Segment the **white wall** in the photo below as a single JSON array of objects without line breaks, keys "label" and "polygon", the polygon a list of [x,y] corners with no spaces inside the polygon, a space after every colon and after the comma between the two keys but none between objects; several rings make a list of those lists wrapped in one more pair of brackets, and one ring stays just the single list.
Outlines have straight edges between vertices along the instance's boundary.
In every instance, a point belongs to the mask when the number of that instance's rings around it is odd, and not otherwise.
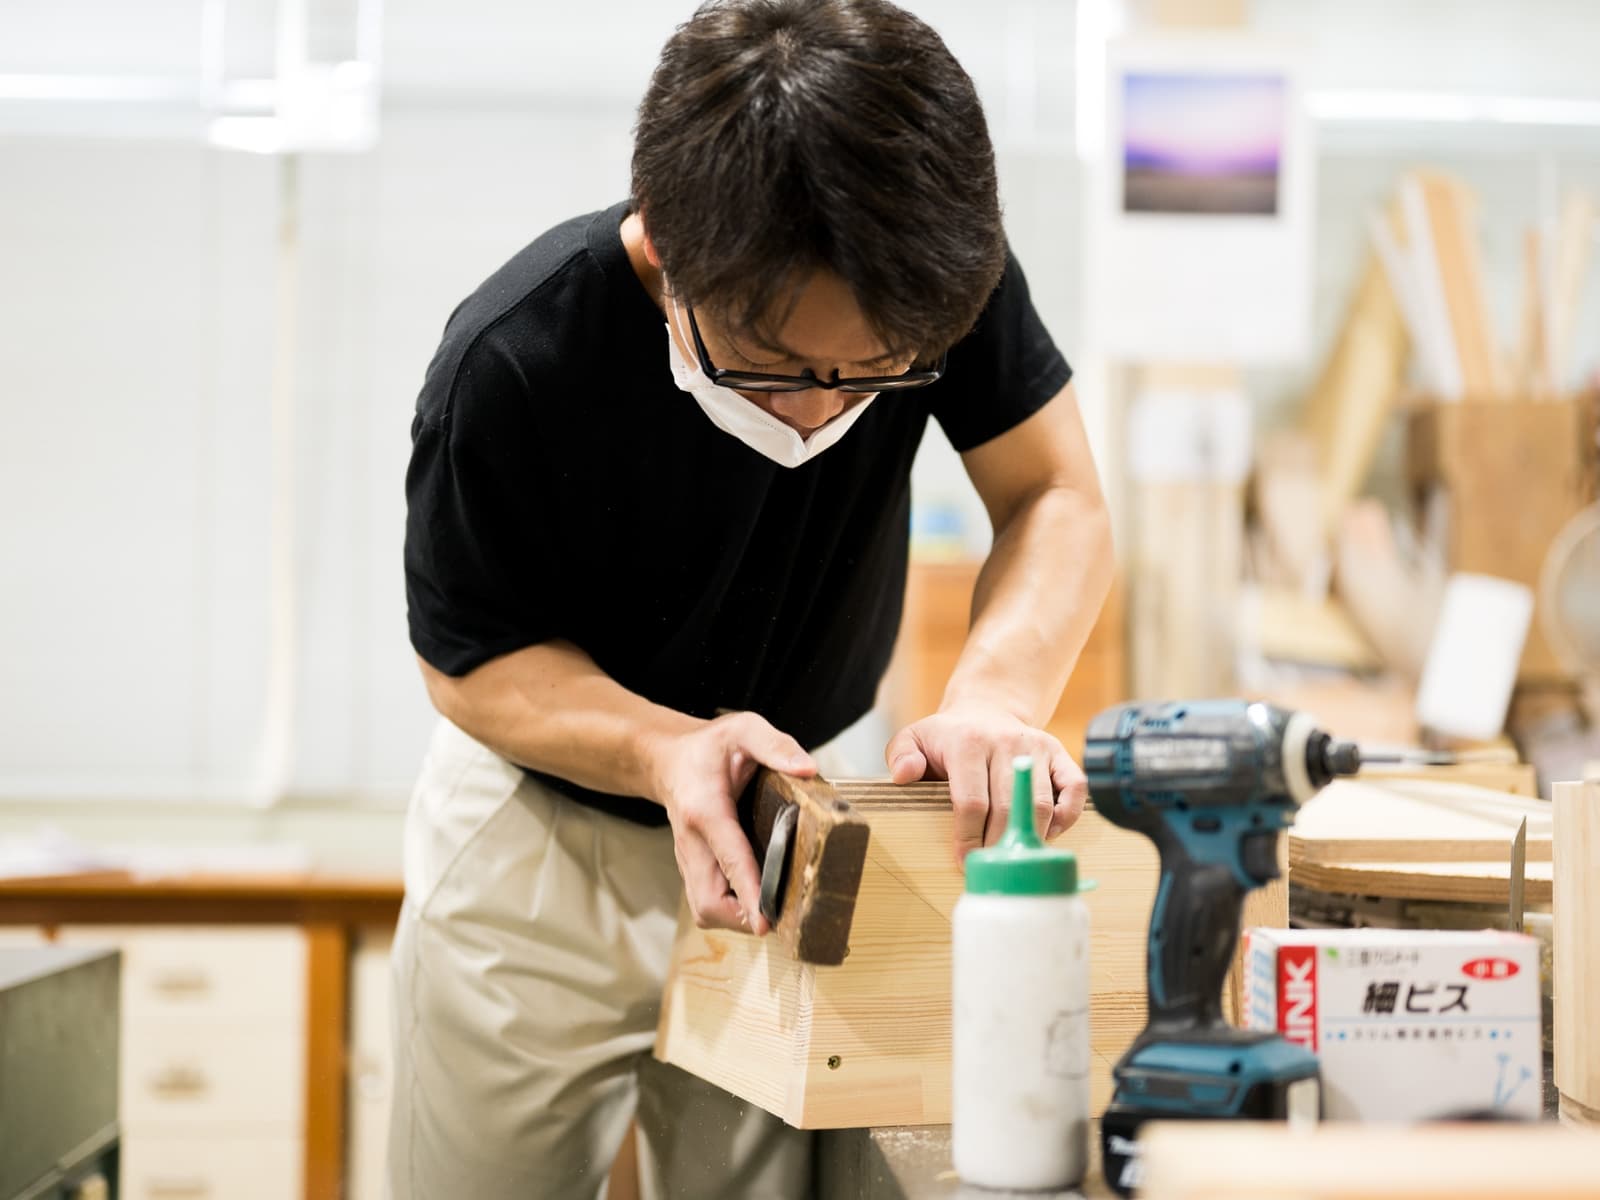
[{"label": "white wall", "polygon": [[[248,795],[258,778],[268,659],[270,401],[274,259],[282,164],[203,148],[194,106],[0,103],[0,563],[0,795]],[[449,309],[491,269],[547,225],[625,194],[631,112],[663,37],[692,4],[646,0],[580,5],[479,0],[390,0],[385,17],[383,137],[370,155],[305,159],[299,172],[302,225],[296,391],[295,791],[390,796],[406,788],[430,719],[405,639],[400,555],[404,472],[414,396]],[[1072,69],[1074,5],[1053,0],[940,0],[911,5],[939,27],[980,84],[998,142],[1007,219],[1048,325],[1075,358],[1082,311]],[[1596,90],[1591,10],[1579,0],[1540,0],[1538,18],[1507,22],[1493,1],[1415,6],[1429,12],[1394,26],[1394,5],[1275,0],[1257,6],[1265,24],[1314,34],[1325,81],[1408,81],[1423,53],[1443,83],[1491,74],[1512,91]],[[1319,329],[1331,330],[1351,274],[1364,210],[1405,162],[1439,144],[1472,174],[1505,247],[1491,246],[1491,269],[1509,254],[1543,147],[1566,174],[1596,176],[1595,140],[1502,143],[1483,154],[1414,130],[1336,142],[1321,177]],[[198,0],[12,0],[0,10],[0,75],[78,71],[188,79],[200,69]],[[930,439],[918,494],[963,490],[955,457]],[[231,4],[237,39],[264,26],[262,0]],[[1461,38],[1482,66],[1435,63]],[[1262,381],[1276,397],[1293,396],[1300,376],[1290,371]]]}]

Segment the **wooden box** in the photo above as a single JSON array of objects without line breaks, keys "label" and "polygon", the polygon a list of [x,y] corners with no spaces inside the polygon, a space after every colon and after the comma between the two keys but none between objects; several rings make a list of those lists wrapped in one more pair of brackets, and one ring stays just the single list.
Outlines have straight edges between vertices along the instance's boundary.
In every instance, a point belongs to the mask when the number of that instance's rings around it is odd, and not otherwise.
[{"label": "wooden box", "polygon": [[[952,853],[952,819],[945,784],[909,785],[844,781],[835,785],[870,820],[871,836],[846,962],[838,967],[805,966],[786,954],[777,939],[696,929],[682,919],[658,1031],[656,1057],[684,1068],[804,1129],[942,1123],[950,1121],[951,914],[964,885]],[[1091,909],[1091,991],[1092,1101],[1097,1111],[1110,1100],[1110,1068],[1145,1022],[1145,936],[1157,878],[1157,859],[1152,842],[1112,825],[1090,809],[1058,843],[1078,854],[1081,875],[1099,885],[1084,895]]]},{"label": "wooden box", "polygon": [[[1448,494],[1449,528],[1446,553],[1449,570],[1479,573],[1517,581],[1537,590],[1546,552],[1562,525],[1596,496],[1596,396],[1554,400],[1517,400],[1438,403],[1415,411],[1410,418],[1408,445],[1409,476],[1418,496],[1440,487]],[[1519,675],[1523,682],[1564,678],[1566,672],[1553,655],[1537,619],[1530,630]]]}]

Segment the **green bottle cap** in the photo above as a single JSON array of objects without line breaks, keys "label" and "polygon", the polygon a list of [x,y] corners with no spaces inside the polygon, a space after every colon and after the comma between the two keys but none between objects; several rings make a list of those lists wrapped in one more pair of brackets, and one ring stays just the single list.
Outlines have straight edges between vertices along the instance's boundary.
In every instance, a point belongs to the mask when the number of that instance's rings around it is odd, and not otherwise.
[{"label": "green bottle cap", "polygon": [[968,852],[965,862],[966,891],[979,894],[1040,895],[1074,894],[1079,890],[1076,856],[1070,852],[1044,846],[1034,827],[1030,756],[1018,756],[1013,763],[1013,795],[1008,828],[996,845]]}]

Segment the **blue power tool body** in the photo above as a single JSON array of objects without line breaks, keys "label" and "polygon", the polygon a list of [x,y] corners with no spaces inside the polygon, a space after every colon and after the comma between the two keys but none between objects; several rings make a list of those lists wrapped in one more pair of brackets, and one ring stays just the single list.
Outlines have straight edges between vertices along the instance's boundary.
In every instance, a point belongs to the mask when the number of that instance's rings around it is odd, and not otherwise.
[{"label": "blue power tool body", "polygon": [[1094,806],[1108,821],[1151,837],[1159,852],[1160,878],[1148,932],[1148,1024],[1116,1066],[1114,1099],[1102,1118],[1101,1137],[1106,1181],[1124,1196],[1139,1182],[1134,1145],[1138,1126],[1148,1119],[1317,1117],[1320,1110],[1320,1081],[1316,1056],[1273,1033],[1235,1029],[1221,1015],[1221,993],[1238,938],[1244,896],[1279,875],[1276,844],[1300,806],[1335,776],[1355,774],[1361,763],[1356,745],[1331,739],[1307,715],[1238,699],[1120,705],[1097,715],[1088,727],[1083,764]]}]

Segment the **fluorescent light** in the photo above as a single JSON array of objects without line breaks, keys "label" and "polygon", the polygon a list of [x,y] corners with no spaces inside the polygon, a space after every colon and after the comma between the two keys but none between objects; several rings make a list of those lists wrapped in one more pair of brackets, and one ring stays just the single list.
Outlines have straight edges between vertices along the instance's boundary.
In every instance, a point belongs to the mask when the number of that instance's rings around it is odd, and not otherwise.
[{"label": "fluorescent light", "polygon": [[1600,126],[1600,100],[1416,91],[1326,89],[1309,91],[1306,99],[1311,116],[1318,121],[1358,123],[1479,123],[1557,126]]}]

